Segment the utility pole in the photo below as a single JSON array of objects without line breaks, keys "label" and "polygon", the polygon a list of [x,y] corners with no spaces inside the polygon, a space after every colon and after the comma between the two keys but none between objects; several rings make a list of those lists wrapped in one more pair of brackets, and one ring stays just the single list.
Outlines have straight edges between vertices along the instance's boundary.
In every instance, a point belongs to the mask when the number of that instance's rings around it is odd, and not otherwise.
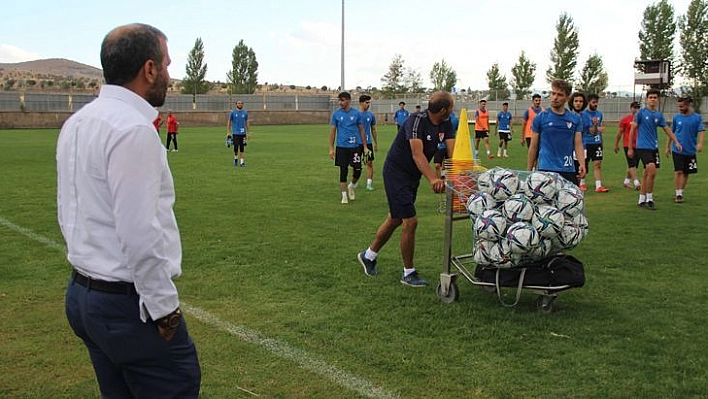
[{"label": "utility pole", "polygon": [[345,21],[344,0],[342,0],[342,10],[341,33],[341,74],[340,91],[345,91],[345,56],[344,43]]}]

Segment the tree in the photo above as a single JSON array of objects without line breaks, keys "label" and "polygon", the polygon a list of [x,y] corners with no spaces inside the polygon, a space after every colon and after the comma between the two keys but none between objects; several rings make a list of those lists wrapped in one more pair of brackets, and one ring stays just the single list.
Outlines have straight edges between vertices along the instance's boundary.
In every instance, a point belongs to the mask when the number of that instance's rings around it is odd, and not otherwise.
[{"label": "tree", "polygon": [[681,73],[690,83],[689,93],[693,98],[694,102],[694,106],[699,112],[703,97],[708,96],[708,39],[708,1],[704,0],[692,0],[689,5],[687,13],[679,18],[680,43],[681,49],[679,61],[679,65]]},{"label": "tree", "polygon": [[584,93],[589,94],[599,94],[605,91],[609,83],[609,78],[607,73],[604,69],[602,58],[596,53],[588,58],[581,72],[579,80],[579,90]]},{"label": "tree", "polygon": [[511,71],[512,73],[511,85],[515,93],[517,99],[521,100],[526,98],[527,95],[531,93],[530,89],[534,82],[537,65],[529,60],[526,56],[524,51],[522,51],[518,59],[517,63],[513,66]]},{"label": "tree", "polygon": [[407,90],[404,84],[404,60],[400,54],[395,54],[388,71],[381,79],[383,85],[382,90],[387,94],[392,94],[403,93]]},{"label": "tree", "polygon": [[421,75],[419,71],[415,69],[411,68],[407,68],[404,79],[404,84],[408,92],[413,93],[421,93],[425,91]]},{"label": "tree", "polygon": [[[207,69],[207,65],[204,61],[204,46],[201,38],[198,37],[195,42],[194,47],[189,51],[186,68],[186,76],[182,81],[182,94],[193,94],[193,97],[197,94],[203,94],[208,92],[210,85],[205,79]],[[194,97],[193,102],[197,100]]]},{"label": "tree", "polygon": [[557,36],[554,41],[554,45],[551,51],[551,64],[546,73],[546,81],[549,83],[556,79],[561,79],[573,83],[573,75],[577,64],[577,60],[579,43],[578,32],[570,15],[562,12],[556,25]]},{"label": "tree", "polygon": [[490,98],[496,100],[507,100],[510,96],[510,92],[508,88],[507,80],[506,76],[501,74],[498,63],[494,63],[491,67],[487,72],[487,77],[490,94]]},{"label": "tree", "polygon": [[238,44],[234,47],[232,54],[232,69],[227,72],[227,81],[229,82],[232,94],[251,94],[255,92],[257,86],[258,64],[255,53],[252,48],[245,45],[243,40],[240,40]]},{"label": "tree", "polygon": [[640,44],[640,60],[666,60],[673,61],[673,45],[675,37],[676,29],[674,18],[674,7],[666,0],[660,0],[659,2],[646,7],[643,14],[643,19],[638,36]]},{"label": "tree", "polygon": [[433,90],[438,91],[442,90],[451,92],[457,81],[457,77],[456,73],[443,59],[440,63],[435,62],[430,73],[430,78],[433,84]]}]

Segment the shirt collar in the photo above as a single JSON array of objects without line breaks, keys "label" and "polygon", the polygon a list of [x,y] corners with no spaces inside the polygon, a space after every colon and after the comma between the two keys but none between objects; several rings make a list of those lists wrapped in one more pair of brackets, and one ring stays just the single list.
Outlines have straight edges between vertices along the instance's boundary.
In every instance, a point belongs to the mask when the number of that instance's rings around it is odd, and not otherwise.
[{"label": "shirt collar", "polygon": [[114,99],[125,102],[130,106],[134,108],[148,120],[151,122],[156,119],[159,114],[159,112],[144,99],[136,93],[126,88],[121,86],[105,84],[101,88],[99,94],[99,98],[107,99],[108,98]]}]

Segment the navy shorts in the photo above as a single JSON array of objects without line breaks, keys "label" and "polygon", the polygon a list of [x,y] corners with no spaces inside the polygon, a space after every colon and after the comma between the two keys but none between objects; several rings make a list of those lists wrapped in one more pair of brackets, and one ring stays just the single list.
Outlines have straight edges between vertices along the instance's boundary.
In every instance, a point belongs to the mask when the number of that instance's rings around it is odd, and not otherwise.
[{"label": "navy shorts", "polygon": [[697,173],[697,160],[695,155],[689,155],[679,154],[672,151],[672,155],[674,166],[674,172],[682,172],[686,174],[693,174]]},{"label": "navy shorts", "polygon": [[628,168],[635,168],[638,166],[638,162],[636,154],[636,152],[634,157],[629,157],[628,154],[628,147],[624,147],[624,151],[627,163]]},{"label": "navy shorts", "polygon": [[596,144],[586,144],[586,149],[585,153],[586,157],[586,162],[591,161],[596,161],[603,160],[603,147],[601,143]]},{"label": "navy shorts", "polygon": [[415,203],[418,189],[420,182],[420,178],[414,180],[409,176],[403,173],[393,171],[384,167],[383,175],[384,186],[388,202],[391,217],[395,219],[406,219],[416,216]]},{"label": "navy shorts", "polygon": [[369,159],[370,161],[374,161],[375,160],[375,156],[373,148],[373,145],[369,143],[368,145],[367,143],[367,148],[368,148],[370,152],[369,155]]},{"label": "navy shorts", "polygon": [[337,166],[352,166],[355,170],[357,169],[361,170],[362,166],[361,159],[361,153],[363,149],[361,146],[352,148],[336,147],[335,164]]},{"label": "navy shorts", "polygon": [[500,142],[501,141],[503,141],[508,142],[512,140],[512,136],[511,132],[505,132],[499,131],[501,132],[498,132]]},{"label": "navy shorts", "polygon": [[640,159],[645,169],[646,169],[647,165],[654,163],[657,170],[660,168],[660,158],[658,149],[635,149],[635,157],[637,160],[637,166]]},{"label": "navy shorts", "polygon": [[489,133],[488,130],[479,131],[475,130],[475,139],[487,138],[489,137]]}]

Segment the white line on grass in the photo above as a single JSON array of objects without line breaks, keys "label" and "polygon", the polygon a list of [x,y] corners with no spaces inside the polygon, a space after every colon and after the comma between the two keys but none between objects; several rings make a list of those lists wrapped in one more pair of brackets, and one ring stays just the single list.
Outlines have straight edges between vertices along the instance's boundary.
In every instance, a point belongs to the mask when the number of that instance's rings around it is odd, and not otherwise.
[{"label": "white line on grass", "polygon": [[[258,332],[223,320],[202,309],[181,302],[181,307],[188,313],[205,324],[209,325],[240,339],[245,342],[258,345],[275,355],[298,364],[301,368],[332,380],[336,384],[356,392],[364,396],[372,398],[399,398],[396,394],[388,392],[382,388],[376,386],[366,379],[350,374],[344,371],[310,355],[304,351],[274,339],[263,336]],[[65,246],[57,242],[11,222],[0,216],[0,224],[37,242],[64,253],[67,251]]]}]

